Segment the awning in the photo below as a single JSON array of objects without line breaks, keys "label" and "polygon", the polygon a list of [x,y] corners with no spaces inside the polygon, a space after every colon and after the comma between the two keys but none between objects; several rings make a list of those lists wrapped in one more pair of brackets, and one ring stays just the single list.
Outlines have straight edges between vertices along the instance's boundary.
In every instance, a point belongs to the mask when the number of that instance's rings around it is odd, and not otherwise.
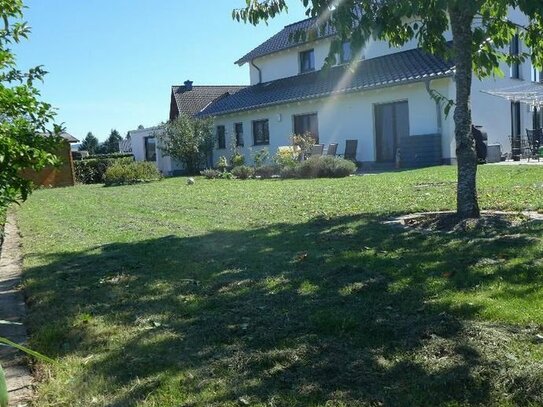
[{"label": "awning", "polygon": [[516,86],[493,90],[481,90],[481,92],[491,95],[501,97],[510,101],[525,103],[535,107],[543,108],[543,84],[533,83],[524,83]]}]

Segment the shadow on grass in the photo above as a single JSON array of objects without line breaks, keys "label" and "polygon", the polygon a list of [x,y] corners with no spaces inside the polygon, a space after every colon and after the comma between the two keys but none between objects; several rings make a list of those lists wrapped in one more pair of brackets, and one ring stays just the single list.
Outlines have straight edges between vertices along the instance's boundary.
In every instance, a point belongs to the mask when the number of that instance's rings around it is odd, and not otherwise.
[{"label": "shadow on grass", "polygon": [[98,354],[75,381],[84,384],[92,374],[102,376],[115,396],[108,405],[121,406],[134,405],[144,399],[156,401],[156,405],[223,405],[245,403],[268,405],[313,405],[332,401],[339,405],[411,405],[484,404],[490,401],[543,402],[537,386],[543,384],[541,376],[533,378],[531,359],[511,361],[509,344],[527,340],[524,331],[511,327],[476,322],[482,305],[442,300],[447,293],[468,292],[499,282],[504,285],[500,294],[521,295],[527,284],[542,284],[541,270],[529,262],[541,256],[540,239],[543,228],[539,223],[495,236],[483,231],[460,236],[441,234],[425,235],[383,225],[371,215],[328,219],[319,218],[302,225],[279,224],[247,231],[216,231],[206,235],[183,238],[171,236],[131,243],[110,244],[78,253],[53,253],[47,256],[48,265],[26,270],[31,306],[31,323],[39,350],[53,356]]}]

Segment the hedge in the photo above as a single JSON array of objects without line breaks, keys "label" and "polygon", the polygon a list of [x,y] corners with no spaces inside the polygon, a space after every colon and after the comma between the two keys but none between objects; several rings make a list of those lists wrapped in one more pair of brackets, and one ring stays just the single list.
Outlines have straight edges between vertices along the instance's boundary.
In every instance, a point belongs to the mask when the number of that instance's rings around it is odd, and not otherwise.
[{"label": "hedge", "polygon": [[132,154],[128,157],[112,158],[94,158],[74,161],[74,169],[77,182],[87,184],[103,183],[106,170],[115,163],[128,164],[134,161]]}]

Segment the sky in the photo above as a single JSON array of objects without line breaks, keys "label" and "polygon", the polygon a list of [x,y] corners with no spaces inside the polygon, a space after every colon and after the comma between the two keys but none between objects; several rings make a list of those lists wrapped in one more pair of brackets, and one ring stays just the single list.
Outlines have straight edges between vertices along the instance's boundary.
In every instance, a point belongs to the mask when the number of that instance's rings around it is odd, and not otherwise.
[{"label": "sky", "polygon": [[234,65],[235,61],[287,25],[306,17],[300,1],[291,0],[289,12],[256,27],[231,20],[232,9],[244,6],[244,0],[27,0],[24,18],[33,29],[29,39],[13,47],[19,67],[26,69],[42,64],[49,73],[39,87],[43,101],[50,103],[59,111],[55,121],[63,124],[69,133],[82,140],[89,131],[103,141],[116,128],[122,136],[139,125],[152,126],[168,119],[171,85],[181,85],[187,79],[194,81],[194,85],[245,85],[249,83],[249,67]]}]

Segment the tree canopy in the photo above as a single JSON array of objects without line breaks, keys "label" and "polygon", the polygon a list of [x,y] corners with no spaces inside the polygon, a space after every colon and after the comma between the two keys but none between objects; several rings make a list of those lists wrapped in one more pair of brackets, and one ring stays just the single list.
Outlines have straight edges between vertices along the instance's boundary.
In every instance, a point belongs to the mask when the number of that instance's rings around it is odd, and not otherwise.
[{"label": "tree canopy", "polygon": [[38,66],[25,72],[17,68],[15,56],[9,46],[29,37],[30,27],[22,21],[23,0],[0,0],[0,32],[0,192],[0,207],[20,199],[25,200],[33,187],[32,183],[21,176],[21,171],[25,169],[42,170],[45,166],[57,164],[57,159],[53,153],[60,140],[58,135],[61,131],[60,126],[52,125],[53,129],[49,132],[55,113],[50,105],[39,100],[40,94],[34,85],[36,81],[41,81],[46,73],[42,66]]},{"label": "tree canopy", "polygon": [[[475,145],[471,130],[471,115],[470,102],[472,78],[473,74],[482,77],[500,73],[499,67],[501,62],[522,63],[529,57],[537,68],[543,67],[543,2],[530,0],[338,0],[300,0],[306,9],[307,16],[317,18],[314,30],[295,33],[292,38],[293,42],[309,39],[332,29],[335,33],[332,39],[327,65],[331,65],[335,60],[335,55],[341,52],[341,44],[349,40],[354,49],[361,49],[370,38],[387,41],[391,46],[401,46],[413,39],[417,40],[420,47],[435,55],[453,59],[456,64],[456,99],[447,104],[454,106],[455,135],[458,166],[457,212],[460,218],[479,217],[476,187],[476,161]],[[246,0],[246,7],[234,10],[232,14],[234,19],[255,25],[265,22],[288,9],[287,0]],[[511,56],[507,46],[516,34],[531,50]],[[511,8],[517,8],[529,18],[529,22],[522,26],[508,18]],[[453,45],[449,47],[447,35],[450,31]]]},{"label": "tree canopy", "polygon": [[158,131],[157,136],[159,143],[159,147],[163,154],[172,158],[182,163],[189,174],[193,174],[207,165],[214,145],[214,140],[213,121],[209,118],[195,118],[182,113],[178,118],[165,124],[163,131]]},{"label": "tree canopy", "polygon": [[85,138],[82,142],[79,148],[80,151],[88,151],[88,153],[92,155],[95,154],[99,145],[99,140],[94,136],[92,132],[88,132]]}]

